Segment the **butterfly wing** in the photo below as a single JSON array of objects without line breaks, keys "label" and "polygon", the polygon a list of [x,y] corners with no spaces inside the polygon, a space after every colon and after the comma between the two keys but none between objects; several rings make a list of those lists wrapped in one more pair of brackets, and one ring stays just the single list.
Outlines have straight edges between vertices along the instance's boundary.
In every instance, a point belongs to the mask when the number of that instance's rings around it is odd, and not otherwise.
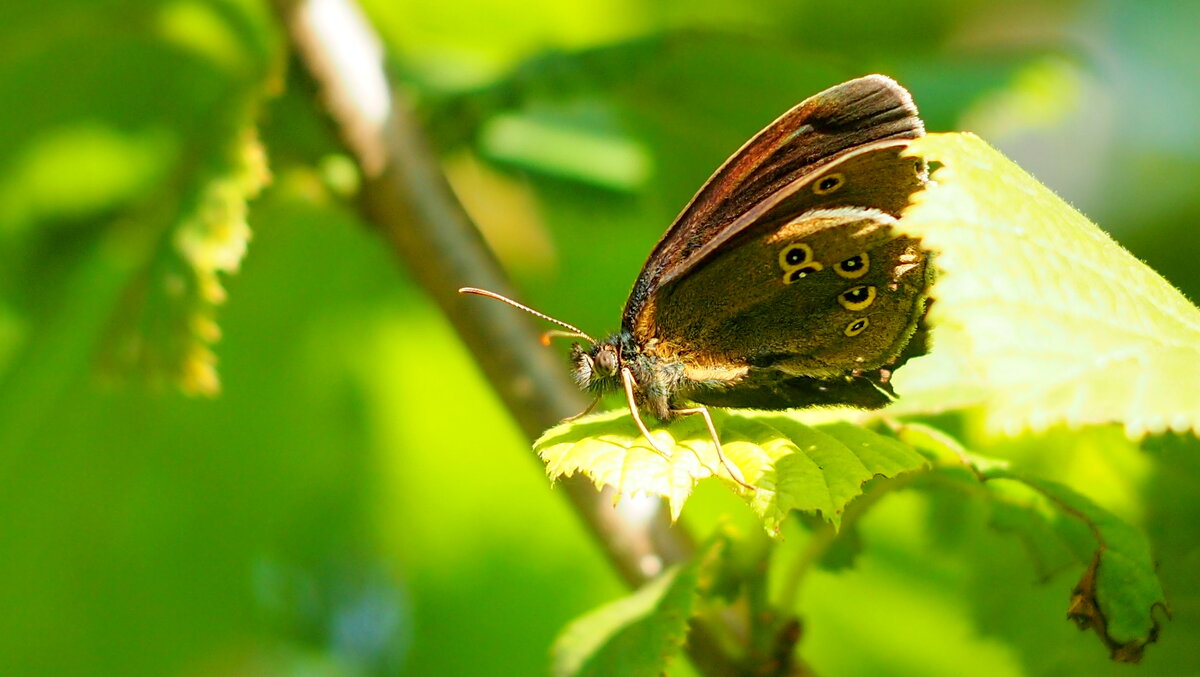
[{"label": "butterfly wing", "polygon": [[[921,136],[925,131],[909,93],[892,80],[882,75],[869,75],[832,87],[801,102],[755,136],[725,162],[701,188],[654,248],[638,279],[626,305],[623,324],[627,330],[665,278],[677,278],[696,263],[696,255],[746,213],[847,152],[884,139],[909,139]],[[837,195],[827,201],[818,196],[797,208],[842,204]],[[883,205],[861,205],[889,210]]]},{"label": "butterfly wing", "polygon": [[781,190],[748,211],[695,253],[692,265],[673,276],[664,276],[631,324],[635,339],[661,356],[683,365],[688,398],[711,405],[786,408],[818,404],[844,403],[878,408],[891,400],[883,373],[923,350],[923,342],[910,341],[923,317],[928,277],[927,256],[915,240],[893,232],[894,217],[925,180],[924,165],[902,154],[904,142],[885,141],[859,148]]}]

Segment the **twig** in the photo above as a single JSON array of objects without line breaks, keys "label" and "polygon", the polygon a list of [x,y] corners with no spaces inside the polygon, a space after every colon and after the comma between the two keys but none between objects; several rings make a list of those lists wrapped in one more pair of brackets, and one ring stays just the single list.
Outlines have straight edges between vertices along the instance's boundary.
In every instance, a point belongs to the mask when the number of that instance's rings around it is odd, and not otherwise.
[{"label": "twig", "polygon": [[[585,403],[563,368],[539,343],[537,331],[526,316],[501,304],[487,303],[455,293],[461,286],[479,286],[513,296],[510,283],[449,187],[412,114],[408,101],[388,86],[380,41],[352,0],[275,0],[275,7],[301,59],[327,105],[339,135],[363,170],[362,210],[376,224],[406,268],[445,313],[526,435],[532,440],[545,429],[581,409]],[[611,493],[598,491],[581,475],[562,482],[562,487],[623,578],[636,587],[666,567],[689,558],[696,547],[686,532],[669,524],[666,510],[614,510]],[[707,639],[712,636],[701,627],[688,644],[698,668],[707,675],[739,675],[733,661]]]}]

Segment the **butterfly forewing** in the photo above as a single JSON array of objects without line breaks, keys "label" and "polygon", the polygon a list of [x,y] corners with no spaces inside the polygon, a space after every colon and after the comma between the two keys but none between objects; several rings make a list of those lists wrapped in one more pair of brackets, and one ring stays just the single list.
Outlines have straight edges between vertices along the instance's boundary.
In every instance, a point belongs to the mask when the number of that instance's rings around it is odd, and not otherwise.
[{"label": "butterfly forewing", "polygon": [[743,214],[693,253],[688,266],[677,266],[660,278],[659,286],[664,288],[704,264],[707,257],[727,246],[744,232],[767,229],[813,208],[844,206],[873,208],[895,217],[908,205],[911,195],[922,188],[928,179],[924,161],[902,154],[908,143],[907,139],[873,143],[846,153],[820,170],[801,177],[771,194]]},{"label": "butterfly forewing", "polygon": [[909,93],[889,78],[877,74],[845,82],[806,99],[756,135],[723,164],[701,188],[657,244],[637,280],[625,309],[624,324],[629,329],[645,303],[653,296],[662,278],[675,278],[694,265],[694,254],[724,233],[729,225],[797,180],[807,177],[847,152],[886,139],[909,139],[921,136],[925,130]]}]

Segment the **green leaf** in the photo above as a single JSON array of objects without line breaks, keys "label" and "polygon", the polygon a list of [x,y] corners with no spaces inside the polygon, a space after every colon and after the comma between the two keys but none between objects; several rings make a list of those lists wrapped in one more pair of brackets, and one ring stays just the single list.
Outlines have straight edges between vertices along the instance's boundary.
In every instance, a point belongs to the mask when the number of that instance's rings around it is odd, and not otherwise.
[{"label": "green leaf", "polygon": [[843,421],[811,427],[786,414],[711,409],[711,413],[725,456],[757,490],[751,491],[735,483],[721,465],[707,427],[698,416],[685,417],[651,432],[662,448],[673,450],[669,458],[657,453],[639,433],[628,412],[620,411],[589,416],[551,428],[533,446],[545,462],[551,479],[583,472],[598,485],[610,485],[620,494],[649,493],[667,498],[674,519],[698,481],[716,475],[726,480],[763,519],[768,531],[777,535],[781,523],[792,510],[819,512],[836,527],[847,503],[862,492],[862,484],[875,476],[892,477],[927,465],[924,457],[908,445]]},{"label": "green leaf", "polygon": [[1058,423],[1078,425],[1119,421],[1133,438],[1170,429],[1180,432],[1200,430],[1200,311],[1177,290],[1023,170],[976,137],[968,134],[936,134],[914,141],[909,152],[941,165],[933,174],[933,185],[917,197],[900,222],[903,231],[921,237],[925,246],[936,252],[940,276],[931,292],[934,352],[898,371],[896,387],[903,396],[894,412],[953,408],[970,404],[984,404],[990,426],[1008,431],[1041,430]]},{"label": "green leaf", "polygon": [[866,546],[859,528],[857,528],[858,522],[854,521],[847,527],[842,528],[836,537],[832,540],[816,562],[817,566],[826,571],[833,572],[839,572],[851,569],[857,565],[860,556]]},{"label": "green leaf", "polygon": [[[1146,645],[1156,640],[1158,629],[1155,609],[1166,609],[1165,598],[1146,536],[1139,530],[1065,485],[1013,472],[999,462],[967,452],[948,436],[922,425],[905,424],[899,436],[938,461],[930,477],[985,500],[991,511],[991,525],[1016,536],[1025,544],[1040,574],[1048,580],[1055,574],[1074,566],[1086,569],[1072,594],[1068,616],[1085,629],[1092,628],[1109,649],[1114,661],[1139,662]],[[1082,444],[1089,436],[1074,433]]]},{"label": "green leaf", "polygon": [[1064,485],[1028,478],[1021,478],[996,471],[988,477],[1015,478],[1034,488],[1052,501],[1062,513],[1084,523],[1092,532],[1097,546],[1086,571],[1073,593],[1069,615],[1084,629],[1092,628],[1111,651],[1114,660],[1138,663],[1147,644],[1156,641],[1159,625],[1155,615],[1155,609],[1166,610],[1166,599],[1156,572],[1148,541],[1143,533]]},{"label": "green leaf", "polygon": [[612,675],[658,677],[678,653],[686,640],[688,623],[694,611],[697,595],[711,585],[715,568],[726,541],[718,534],[690,562],[672,567],[630,595],[596,609],[570,623],[559,636],[552,650],[554,677],[575,677]]},{"label": "green leaf", "polygon": [[1027,483],[1019,480],[1005,479],[999,474],[985,484],[991,510],[991,524],[999,530],[1011,533],[1022,540],[1043,579],[1048,579],[1069,567],[1089,563],[1097,544],[1087,524],[1064,513],[1059,506]]},{"label": "green leaf", "polygon": [[1073,590],[1067,614],[1083,629],[1093,629],[1117,662],[1139,662],[1146,646],[1157,639],[1159,622],[1155,617],[1156,609],[1166,610],[1165,597],[1145,534],[1066,486],[1025,476],[997,467],[985,471],[961,472],[967,466],[948,466],[937,470],[936,476],[988,502],[992,525],[1021,539],[1045,580],[1070,567],[1083,567],[1085,571]]}]

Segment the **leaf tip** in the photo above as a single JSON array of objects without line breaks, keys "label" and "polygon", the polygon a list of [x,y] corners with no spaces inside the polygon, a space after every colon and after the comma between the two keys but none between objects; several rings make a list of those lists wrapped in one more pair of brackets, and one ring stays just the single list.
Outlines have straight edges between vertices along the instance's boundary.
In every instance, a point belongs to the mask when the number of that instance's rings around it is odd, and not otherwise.
[{"label": "leaf tip", "polygon": [[1101,608],[1097,587],[1097,573],[1101,565],[1103,548],[1096,551],[1090,564],[1073,591],[1067,612],[1068,619],[1074,621],[1080,630],[1093,630],[1110,651],[1110,657],[1114,662],[1135,663],[1140,662],[1148,645],[1157,641],[1160,624],[1153,611],[1160,609],[1170,615],[1162,601],[1151,604],[1149,616],[1150,624],[1143,636],[1123,641],[1110,634],[1108,620]]}]

